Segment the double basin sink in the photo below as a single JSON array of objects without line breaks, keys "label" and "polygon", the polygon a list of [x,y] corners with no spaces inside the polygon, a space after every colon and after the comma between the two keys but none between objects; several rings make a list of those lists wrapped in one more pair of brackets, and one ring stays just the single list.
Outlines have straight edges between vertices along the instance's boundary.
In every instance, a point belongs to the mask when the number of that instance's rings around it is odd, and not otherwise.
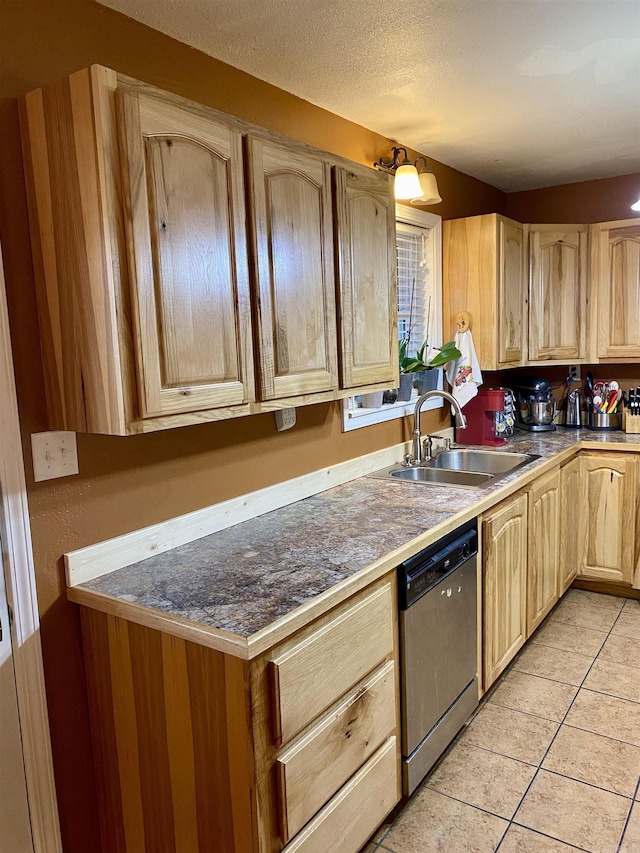
[{"label": "double basin sink", "polygon": [[442,451],[433,458],[418,465],[397,465],[374,472],[370,477],[431,485],[439,484],[451,487],[472,488],[485,488],[497,482],[504,477],[539,457],[538,455],[510,452],[455,448]]}]

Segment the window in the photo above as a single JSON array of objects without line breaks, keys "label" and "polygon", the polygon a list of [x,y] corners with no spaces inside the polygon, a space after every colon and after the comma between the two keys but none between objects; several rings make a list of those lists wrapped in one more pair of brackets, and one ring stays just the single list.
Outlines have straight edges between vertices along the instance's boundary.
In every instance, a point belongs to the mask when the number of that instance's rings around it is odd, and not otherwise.
[{"label": "window", "polygon": [[[396,234],[398,293],[398,335],[400,339],[405,336],[409,337],[408,353],[412,354],[428,339],[431,352],[429,357],[435,353],[435,347],[442,346],[442,238],[441,217],[404,205],[396,205]],[[412,413],[417,393],[414,389],[411,402],[384,403],[376,408],[363,407],[361,397],[352,397],[343,401],[343,432],[400,417]],[[441,407],[444,403],[439,397],[425,403],[424,409]],[[442,371],[439,371],[438,387],[442,389]]]}]

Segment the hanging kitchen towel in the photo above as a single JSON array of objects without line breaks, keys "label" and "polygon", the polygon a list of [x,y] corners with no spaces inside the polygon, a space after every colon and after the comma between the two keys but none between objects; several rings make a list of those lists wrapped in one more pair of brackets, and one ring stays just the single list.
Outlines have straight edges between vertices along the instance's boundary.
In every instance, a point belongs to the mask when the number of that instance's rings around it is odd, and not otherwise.
[{"label": "hanging kitchen towel", "polygon": [[455,335],[455,344],[462,356],[454,362],[450,362],[446,370],[446,377],[452,388],[452,394],[462,407],[478,394],[478,386],[483,382],[471,332],[468,328],[466,331],[457,331]]}]

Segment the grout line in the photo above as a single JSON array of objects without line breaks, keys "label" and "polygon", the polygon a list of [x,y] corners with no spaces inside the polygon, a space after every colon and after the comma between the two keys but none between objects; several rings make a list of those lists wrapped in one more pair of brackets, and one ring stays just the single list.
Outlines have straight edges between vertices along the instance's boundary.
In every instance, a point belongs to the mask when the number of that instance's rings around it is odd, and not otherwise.
[{"label": "grout line", "polygon": [[[635,788],[633,794],[629,795],[623,794],[617,791],[612,791],[609,789],[594,784],[581,779],[577,779],[564,773],[545,767],[541,767],[540,769],[545,772],[564,778],[574,781],[587,786],[628,800],[631,799],[633,802],[633,797],[635,793]],[[570,729],[574,727],[566,726]]]},{"label": "grout line", "polygon": [[635,788],[633,797],[631,805],[619,840],[618,845],[616,849],[616,853],[620,853],[621,848],[630,820],[631,816],[634,806],[634,802],[637,802],[635,798],[636,798],[640,789],[640,777]]},{"label": "grout line", "polygon": [[[513,826],[524,829],[528,831],[567,846],[571,849],[582,851],[582,853],[593,853],[585,848],[584,848],[566,841],[564,841],[541,831],[516,822],[512,820],[509,825],[508,830]],[[504,839],[504,835],[503,838],[494,853],[497,853],[501,844]]]}]

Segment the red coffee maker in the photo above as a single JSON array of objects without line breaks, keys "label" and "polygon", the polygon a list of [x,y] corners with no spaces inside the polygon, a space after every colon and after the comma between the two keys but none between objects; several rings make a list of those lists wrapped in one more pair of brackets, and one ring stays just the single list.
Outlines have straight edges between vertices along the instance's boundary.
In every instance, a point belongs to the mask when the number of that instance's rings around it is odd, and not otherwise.
[{"label": "red coffee maker", "polygon": [[456,441],[460,444],[486,445],[495,447],[505,445],[508,441],[503,437],[505,426],[504,414],[505,406],[505,389],[489,389],[479,389],[477,395],[464,406],[463,413],[467,420],[467,428],[456,430]]}]

